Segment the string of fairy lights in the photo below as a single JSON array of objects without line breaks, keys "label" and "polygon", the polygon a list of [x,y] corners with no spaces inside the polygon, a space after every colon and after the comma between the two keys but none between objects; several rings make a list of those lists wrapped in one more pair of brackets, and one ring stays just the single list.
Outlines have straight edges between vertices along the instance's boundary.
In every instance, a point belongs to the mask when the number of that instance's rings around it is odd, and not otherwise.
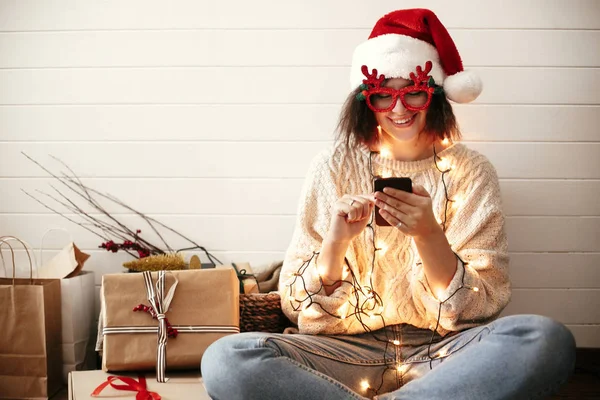
[{"label": "string of fairy lights", "polygon": [[[375,340],[385,343],[383,359],[386,364],[378,385],[374,385],[366,380],[360,381],[360,386],[364,392],[372,391],[374,395],[378,395],[385,381],[385,375],[390,371],[394,373],[398,387],[402,387],[404,383],[404,375],[410,362],[403,361],[400,349],[403,345],[402,330],[399,339],[390,336],[385,319],[383,316],[384,306],[382,298],[375,289],[372,278],[378,253],[383,255],[387,249],[385,243],[377,242],[376,233],[373,225],[374,215],[374,210],[366,227],[370,230],[373,244],[374,252],[371,262],[370,270],[366,272],[367,281],[363,285],[345,260],[346,264],[343,268],[342,279],[328,284],[323,281],[324,270],[318,266],[319,251],[314,251],[310,258],[301,261],[301,265],[296,272],[292,273],[293,280],[287,285],[289,289],[288,296],[292,309],[309,315],[311,313],[317,313],[313,306],[317,307],[330,316],[342,320],[349,318],[355,318],[360,324],[366,333],[373,333],[366,321],[380,319],[383,326],[376,331],[385,333],[384,338],[373,335]],[[456,196],[450,200],[446,176],[454,168],[451,161],[438,155],[434,144],[433,148],[435,168],[440,172],[445,195],[443,218],[438,221],[445,233],[450,204],[456,207],[462,206],[462,198]],[[317,301],[313,297],[322,290],[347,283],[352,287],[348,301],[338,309],[336,313],[332,313]],[[431,353],[432,346],[435,342],[435,335],[440,325],[443,305],[455,296],[462,289],[478,292],[479,288],[465,285],[464,281],[466,268],[468,264],[455,253],[456,257],[463,263],[461,282],[458,288],[445,299],[440,301],[439,294],[435,294],[439,304],[437,319],[428,344],[427,353],[429,360],[430,370],[433,366],[433,361],[447,356],[443,351],[435,355]],[[316,267],[320,285],[316,292],[311,293],[308,289],[304,275],[311,265]],[[369,170],[373,183],[374,191],[374,180],[381,177],[373,172],[373,166],[372,159],[374,154],[379,154],[383,157],[390,157],[388,149],[382,148],[379,152],[371,151],[369,158]],[[449,141],[446,137],[442,142],[443,146],[449,145]],[[387,355],[390,350],[394,351],[392,355]],[[302,288],[296,290],[298,283]]]}]

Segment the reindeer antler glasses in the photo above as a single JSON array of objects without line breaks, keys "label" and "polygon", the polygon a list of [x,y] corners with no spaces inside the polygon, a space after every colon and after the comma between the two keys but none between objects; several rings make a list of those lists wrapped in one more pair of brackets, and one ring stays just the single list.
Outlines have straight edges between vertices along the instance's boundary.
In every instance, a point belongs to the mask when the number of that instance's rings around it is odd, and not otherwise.
[{"label": "reindeer antler glasses", "polygon": [[383,74],[378,76],[377,69],[373,69],[371,74],[369,74],[367,65],[363,65],[361,69],[362,73],[366,76],[361,86],[364,90],[357,96],[358,100],[366,100],[369,108],[375,112],[386,112],[391,110],[395,107],[398,97],[406,109],[413,111],[420,111],[428,108],[431,102],[432,94],[436,93],[440,93],[444,90],[435,84],[434,80],[429,74],[432,68],[432,62],[427,60],[424,71],[419,65],[416,69],[416,74],[411,72],[410,77],[413,84],[397,90],[397,89],[381,86],[386,79]]}]

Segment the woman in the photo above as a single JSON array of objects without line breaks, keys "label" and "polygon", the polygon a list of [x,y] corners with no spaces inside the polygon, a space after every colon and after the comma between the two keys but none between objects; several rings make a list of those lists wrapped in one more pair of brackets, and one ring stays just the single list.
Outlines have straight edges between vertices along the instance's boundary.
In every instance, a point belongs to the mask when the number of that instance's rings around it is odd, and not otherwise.
[{"label": "woman", "polygon": [[[203,359],[202,370],[207,388],[213,399],[520,399],[541,398],[555,391],[568,377],[574,365],[574,339],[564,326],[540,315],[497,318],[510,299],[507,246],[498,180],[495,169],[484,156],[456,142],[460,134],[448,99],[462,103],[473,101],[481,91],[481,83],[474,74],[464,70],[457,49],[443,25],[430,10],[417,9],[395,11],[379,19],[369,39],[356,48],[351,69],[351,82],[354,89],[344,105],[339,125],[340,141],[314,159],[303,189],[295,232],[285,258],[280,283],[283,311],[298,327],[298,335],[253,333],[230,336],[211,345]],[[374,193],[374,179],[387,176],[410,178],[411,191],[388,188]],[[374,212],[380,212],[380,224],[374,223]]]}]

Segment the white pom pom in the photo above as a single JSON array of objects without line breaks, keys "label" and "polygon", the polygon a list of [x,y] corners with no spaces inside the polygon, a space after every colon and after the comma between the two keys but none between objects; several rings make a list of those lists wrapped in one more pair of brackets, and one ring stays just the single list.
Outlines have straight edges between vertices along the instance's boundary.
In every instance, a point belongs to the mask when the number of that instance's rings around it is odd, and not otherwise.
[{"label": "white pom pom", "polygon": [[444,82],[443,85],[446,96],[451,100],[458,103],[467,103],[476,99],[482,91],[483,87],[481,80],[475,72],[469,71],[463,71],[447,77]]}]

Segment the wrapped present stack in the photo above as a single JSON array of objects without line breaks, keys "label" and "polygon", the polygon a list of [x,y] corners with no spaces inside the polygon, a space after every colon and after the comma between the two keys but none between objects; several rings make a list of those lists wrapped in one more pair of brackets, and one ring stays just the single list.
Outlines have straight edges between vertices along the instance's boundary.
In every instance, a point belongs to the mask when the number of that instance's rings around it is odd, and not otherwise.
[{"label": "wrapped present stack", "polygon": [[[103,275],[101,294],[101,311],[96,349],[102,351],[102,373],[130,371],[151,373],[154,381],[165,382],[174,371],[187,369],[198,372],[202,355],[209,345],[223,336],[240,332],[240,309],[244,310],[244,318],[249,321],[260,320],[264,312],[280,311],[277,293],[260,293],[262,288],[248,265],[214,266],[222,263],[196,242],[153,218],[141,213],[115,197],[85,185],[68,165],[62,163],[70,174],[54,173],[32,158],[24,155],[60,183],[58,191],[62,200],[57,208],[28,193],[33,198],[59,215],[88,229],[104,240],[98,247],[112,253],[126,252],[137,259],[124,264],[130,273]],[[121,219],[122,214],[108,214],[108,205],[127,209],[127,214],[135,214],[149,227],[150,235],[143,234],[140,229],[128,227],[126,221]],[[213,267],[205,269],[196,255],[187,263],[181,252],[192,250],[203,251]],[[67,339],[76,345],[74,355],[82,353],[79,338],[88,332],[82,329]],[[171,237],[179,243],[186,243],[188,247],[177,250],[166,242],[164,237]],[[281,329],[281,324],[272,328],[243,323],[245,330]],[[60,374],[59,368],[46,368],[40,380]],[[72,372],[68,380],[76,386],[78,377],[91,376],[86,373]],[[274,274],[264,287],[271,292],[278,289],[271,285],[278,280]],[[78,293],[89,294],[93,292],[82,284],[72,289]],[[252,307],[258,300],[266,300],[270,307]],[[102,380],[107,382],[106,387],[113,386],[115,379],[103,375]],[[92,282],[93,276],[82,274],[82,278],[88,286]],[[127,378],[128,384],[140,389],[141,381],[134,382]],[[68,367],[82,365],[70,357]],[[80,320],[78,315],[67,321],[67,325]],[[70,302],[76,309],[85,300]],[[81,200],[85,205],[77,205],[70,197]],[[64,252],[78,254],[75,247]],[[49,319],[38,316],[40,321]]]}]

